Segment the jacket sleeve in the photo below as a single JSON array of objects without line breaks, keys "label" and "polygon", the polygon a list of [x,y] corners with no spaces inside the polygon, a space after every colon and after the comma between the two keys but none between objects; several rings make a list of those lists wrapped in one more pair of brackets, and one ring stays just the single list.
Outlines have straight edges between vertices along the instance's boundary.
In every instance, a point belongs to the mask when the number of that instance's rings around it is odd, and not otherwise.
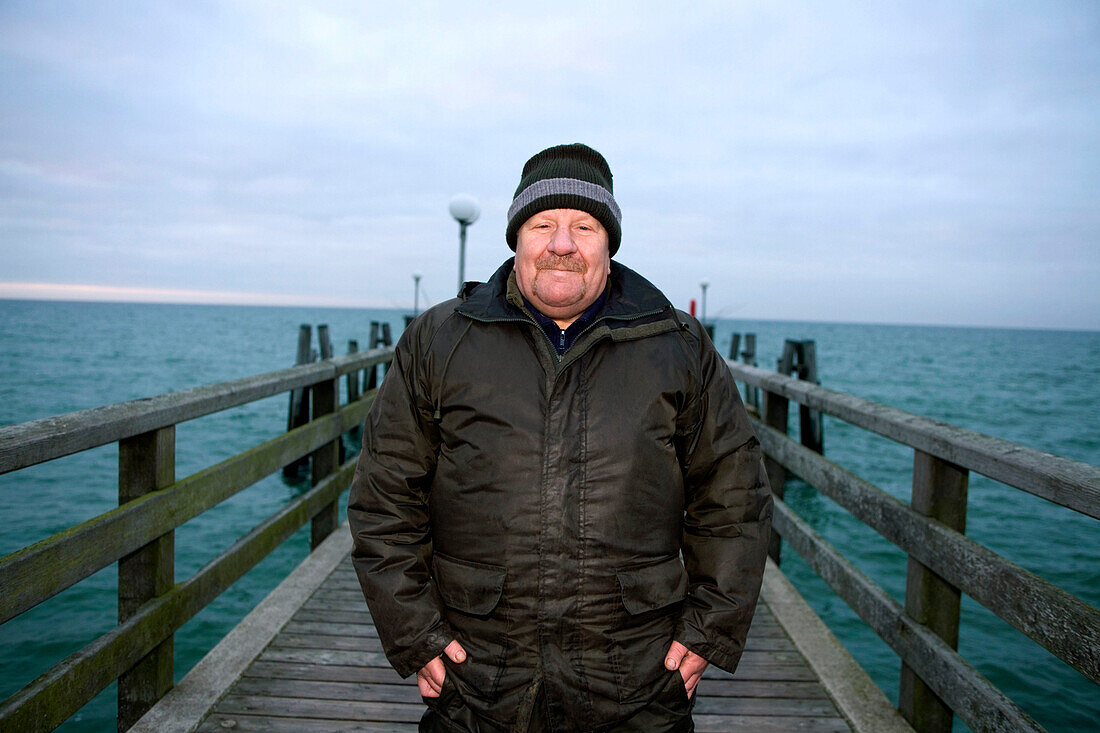
[{"label": "jacket sleeve", "polygon": [[714,665],[732,673],[738,664],[757,602],[765,564],[771,521],[772,504],[760,447],[730,371],[700,327],[691,329],[700,336],[700,392],[695,414],[696,419],[685,466],[686,507],[682,551],[689,578],[688,594],[676,639]]},{"label": "jacket sleeve", "polygon": [[423,330],[423,322],[403,333],[364,426],[362,448],[349,494],[348,517],[353,537],[353,563],[388,660],[400,675],[407,678],[440,653],[454,636],[443,618],[442,603],[431,575],[432,535],[427,498],[436,463],[437,434],[427,398],[416,373],[422,359],[417,333]]}]

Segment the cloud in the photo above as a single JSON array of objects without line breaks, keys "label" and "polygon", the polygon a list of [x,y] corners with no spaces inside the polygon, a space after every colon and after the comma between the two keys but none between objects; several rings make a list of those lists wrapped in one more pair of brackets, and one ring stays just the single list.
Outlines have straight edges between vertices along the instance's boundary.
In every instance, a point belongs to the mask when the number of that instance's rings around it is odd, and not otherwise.
[{"label": "cloud", "polygon": [[[450,196],[465,191],[482,201],[483,217],[469,232],[467,274],[484,279],[506,256],[503,219],[523,161],[542,146],[582,139],[606,154],[615,172],[626,237],[620,258],[657,280],[682,307],[706,274],[711,309],[748,310],[758,317],[807,317],[828,298],[830,316],[846,320],[911,320],[915,294],[936,291],[938,305],[925,317],[965,324],[981,310],[983,321],[1100,328],[1100,310],[1085,292],[1072,295],[1079,273],[1098,269],[1100,218],[1093,194],[1100,169],[1099,14],[1088,5],[996,6],[910,3],[868,6],[827,3],[655,4],[642,13],[622,2],[564,2],[547,9],[504,3],[479,4],[240,3],[71,6],[62,14],[36,3],[4,3],[0,12],[0,246],[4,279],[117,287],[266,293],[401,303],[411,299],[410,274],[417,269],[436,301],[454,292],[457,227],[445,211]],[[938,271],[970,271],[969,290],[936,289]],[[780,296],[800,273],[802,299]],[[846,263],[843,292],[835,286],[837,263]],[[1002,283],[1035,283],[1011,293]]]}]

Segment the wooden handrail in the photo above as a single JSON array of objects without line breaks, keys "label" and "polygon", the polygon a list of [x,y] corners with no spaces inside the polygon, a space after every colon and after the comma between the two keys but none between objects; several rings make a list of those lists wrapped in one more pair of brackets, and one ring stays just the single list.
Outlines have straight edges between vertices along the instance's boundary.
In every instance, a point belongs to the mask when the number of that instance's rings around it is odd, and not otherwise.
[{"label": "wooden handrail", "polygon": [[0,729],[16,731],[48,731],[59,725],[156,646],[171,635],[290,536],[304,523],[337,498],[350,480],[356,462],[350,461],[311,490],[290,502],[264,521],[186,580],[175,585],[169,592],[150,601],[124,622],[51,668],[0,705]]},{"label": "wooden handrail", "polygon": [[31,421],[15,425],[0,427],[0,474],[5,473],[207,415],[295,389],[306,387],[388,361],[392,358],[393,347],[351,354],[324,361],[189,389]]},{"label": "wooden handrail", "polygon": [[754,428],[765,452],[891,542],[1092,680],[1100,685],[1100,611],[1054,585],[963,535],[919,513],[886,492],[755,419]]},{"label": "wooden handrail", "polygon": [[[334,524],[337,496],[350,478],[353,461],[336,467],[340,436],[363,422],[375,393],[339,407],[337,379],[391,360],[393,348],[382,348],[251,377],[0,428],[0,474],[117,441],[135,454],[122,461],[120,507],[0,559],[1,623],[109,565],[164,542],[179,525],[302,456],[312,456],[314,489],[288,504],[189,579],[135,600],[118,627],[62,662],[0,706],[0,723],[35,721],[30,730],[54,726],[160,646],[163,652],[180,626],[304,522],[313,520],[312,544],[319,542]],[[941,579],[949,590],[960,589],[1096,682],[1100,679],[1100,612],[1038,577],[937,521],[937,508],[910,507],[784,435],[790,400],[909,446],[916,451],[916,465],[931,471],[956,471],[962,480],[955,502],[965,509],[965,476],[968,469],[1100,519],[1100,469],[747,365],[728,361],[734,377],[765,392],[764,420],[754,422],[777,493],[775,528],[898,654],[912,671],[964,721],[988,729],[1034,729],[1037,724],[964,661],[952,647],[950,630],[957,627],[957,610],[946,613],[946,632],[923,623],[848,563],[780,500],[787,470],[803,478],[910,555],[910,577]],[[159,471],[153,450],[173,450],[175,424],[288,391],[313,389],[313,419],[310,423],[180,480],[166,473],[172,457],[164,453],[164,477],[152,478],[140,472]],[[939,475],[921,474],[933,500],[944,496]]]},{"label": "wooden handrail", "polygon": [[1002,731],[1008,733],[1043,730],[1036,722],[934,633],[909,617],[897,601],[844,558],[803,520],[780,500],[776,500],[773,524],[782,535],[799,553],[816,573],[897,653],[911,665],[940,697],[974,730]]},{"label": "wooden handrail", "polygon": [[726,361],[735,377],[749,384],[841,419],[852,424],[1092,517],[1100,519],[1100,467],[1058,456],[857,397],[766,370],[731,361]]},{"label": "wooden handrail", "polygon": [[[899,711],[920,733],[949,732],[955,714],[976,730],[1041,730],[1040,726],[958,655],[961,593],[966,593],[1094,682],[1100,683],[1100,610],[967,538],[964,533],[970,470],[1090,516],[1100,519],[1100,467],[1056,456],[755,367],[727,361],[734,377],[763,392],[762,420],[753,419],[777,505],[769,553],[779,562],[780,537],[788,542],[843,600],[901,657]],[[907,505],[787,436],[789,405],[792,401],[913,448],[912,505]],[[788,471],[835,501],[908,554],[905,605],[900,604],[862,574],[783,503],[783,485]]]},{"label": "wooden handrail", "polygon": [[[119,730],[125,729],[163,695],[172,683],[173,636],[175,631],[303,524],[312,521],[312,545],[316,545],[336,526],[337,500],[353,473],[355,460],[336,466],[343,452],[342,436],[363,424],[376,390],[360,394],[357,373],[392,360],[393,349],[386,347],[178,392],[0,428],[0,474],[114,442],[119,446],[119,507],[29,546],[0,559],[0,624],[117,561],[119,569],[119,625],[64,660],[0,705],[0,729],[51,730],[117,678]],[[313,489],[290,502],[189,579],[174,585],[174,532],[178,526],[274,472],[305,457],[311,458]],[[313,419],[299,427],[183,479],[174,479],[176,424],[289,391],[312,391]],[[339,378],[346,374],[356,384],[347,406],[339,406]]]},{"label": "wooden handrail", "polygon": [[0,624],[107,566],[237,493],[290,462],[315,450],[362,422],[373,401],[373,392],[363,398],[328,415],[180,480],[161,490],[148,494],[0,559],[0,587],[7,589],[0,597]]}]

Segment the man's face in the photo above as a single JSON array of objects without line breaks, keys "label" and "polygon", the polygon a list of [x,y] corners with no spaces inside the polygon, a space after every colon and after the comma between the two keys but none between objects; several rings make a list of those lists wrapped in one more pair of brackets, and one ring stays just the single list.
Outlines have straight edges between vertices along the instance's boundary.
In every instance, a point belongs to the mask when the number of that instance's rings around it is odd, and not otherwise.
[{"label": "man's face", "polygon": [[527,220],[518,230],[515,265],[518,286],[525,297],[542,313],[558,322],[563,328],[574,321],[603,291],[610,269],[609,240],[607,232],[596,218],[585,212],[572,209],[553,209],[539,212]]}]

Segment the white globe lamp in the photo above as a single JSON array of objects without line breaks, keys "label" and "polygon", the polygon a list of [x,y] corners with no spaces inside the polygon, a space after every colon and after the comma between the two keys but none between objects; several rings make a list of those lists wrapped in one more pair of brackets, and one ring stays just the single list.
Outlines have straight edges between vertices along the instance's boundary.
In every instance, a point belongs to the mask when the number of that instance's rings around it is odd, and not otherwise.
[{"label": "white globe lamp", "polygon": [[480,214],[480,206],[474,198],[465,194],[458,194],[451,199],[449,206],[450,215],[460,224],[460,245],[458,279],[458,288],[460,293],[465,282],[464,275],[465,247],[466,243],[466,228],[477,220]]}]

